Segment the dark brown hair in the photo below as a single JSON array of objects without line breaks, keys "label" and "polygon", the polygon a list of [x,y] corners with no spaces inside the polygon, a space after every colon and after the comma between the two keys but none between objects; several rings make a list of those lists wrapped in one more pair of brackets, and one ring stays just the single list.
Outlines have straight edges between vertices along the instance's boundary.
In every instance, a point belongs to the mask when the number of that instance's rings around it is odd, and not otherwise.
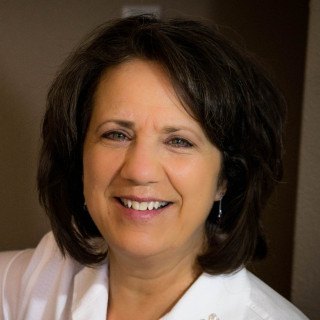
[{"label": "dark brown hair", "polygon": [[219,149],[223,155],[222,177],[227,181],[227,191],[223,199],[223,217],[217,225],[217,203],[213,206],[206,223],[207,251],[197,259],[203,270],[212,274],[231,272],[255,258],[263,257],[267,251],[260,223],[260,214],[276,183],[280,180],[282,173],[282,136],[285,106],[282,96],[262,70],[249,55],[224,38],[216,29],[196,21],[181,19],[162,21],[150,16],[143,15],[112,21],[100,27],[69,57],[50,88],[42,130],[43,141],[38,172],[38,186],[40,202],[44,206],[49,217],[56,240],[63,254],[67,253],[82,264],[95,265],[104,260],[107,254],[98,249],[92,239],[102,236],[84,207],[82,175],[82,148],[92,109],[93,95],[102,74],[110,67],[135,58],[155,61],[162,65],[168,74],[178,96],[191,114],[201,125],[208,137]]}]

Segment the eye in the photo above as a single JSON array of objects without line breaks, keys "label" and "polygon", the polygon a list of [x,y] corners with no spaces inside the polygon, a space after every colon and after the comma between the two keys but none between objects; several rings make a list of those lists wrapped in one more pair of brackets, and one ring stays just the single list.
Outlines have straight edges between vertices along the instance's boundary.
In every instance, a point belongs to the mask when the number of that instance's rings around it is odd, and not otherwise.
[{"label": "eye", "polygon": [[127,135],[124,133],[120,131],[110,131],[102,134],[102,138],[105,139],[117,141],[124,141],[129,139]]},{"label": "eye", "polygon": [[189,148],[193,147],[193,144],[187,140],[183,138],[177,137],[170,139],[167,143],[171,146],[178,148]]}]

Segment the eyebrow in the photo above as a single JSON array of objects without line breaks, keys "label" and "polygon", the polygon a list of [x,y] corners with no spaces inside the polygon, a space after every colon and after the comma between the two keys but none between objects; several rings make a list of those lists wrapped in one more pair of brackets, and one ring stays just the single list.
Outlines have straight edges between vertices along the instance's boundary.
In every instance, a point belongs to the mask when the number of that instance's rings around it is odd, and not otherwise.
[{"label": "eyebrow", "polygon": [[189,127],[185,126],[174,127],[172,126],[167,126],[163,128],[162,131],[167,134],[173,133],[185,130],[188,131],[192,132],[201,142],[202,140],[201,136],[196,132],[196,131]]},{"label": "eyebrow", "polygon": [[105,121],[99,125],[98,126],[96,130],[97,131],[104,125],[108,123],[114,123],[126,128],[131,129],[133,129],[135,126],[134,122],[130,121],[123,120],[117,119],[111,119],[113,120],[109,120]]},{"label": "eyebrow", "polygon": [[194,131],[190,129],[191,128],[183,127],[177,127],[179,128],[171,126],[167,126],[165,127],[164,127],[162,131],[167,134],[173,133],[183,130],[189,130]]}]

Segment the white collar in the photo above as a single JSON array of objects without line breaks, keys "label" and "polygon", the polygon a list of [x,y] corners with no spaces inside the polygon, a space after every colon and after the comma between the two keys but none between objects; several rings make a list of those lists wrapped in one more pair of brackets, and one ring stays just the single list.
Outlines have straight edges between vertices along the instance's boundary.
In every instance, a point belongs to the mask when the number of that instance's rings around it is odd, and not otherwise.
[{"label": "white collar", "polygon": [[[243,319],[250,294],[250,288],[246,269],[244,268],[230,275],[220,275],[214,276],[204,273],[198,278],[168,314],[167,314],[160,320],[202,320]],[[98,319],[105,319],[107,313],[108,295],[108,277],[107,262],[101,266],[97,268],[84,267],[75,277],[74,282],[74,291],[72,301],[72,319],[77,320]]]},{"label": "white collar", "polygon": [[108,300],[108,266],[106,262],[102,265],[95,268],[84,267],[74,278],[74,288],[72,302],[72,320],[85,320],[89,319],[102,320],[106,319]]},{"label": "white collar", "polygon": [[198,278],[185,294],[168,314],[164,316],[161,320],[178,320],[182,319],[187,320],[201,320],[244,319],[244,317],[248,303],[250,294],[250,288],[246,269],[241,269],[241,270],[229,275],[220,275],[214,276],[204,273]]}]

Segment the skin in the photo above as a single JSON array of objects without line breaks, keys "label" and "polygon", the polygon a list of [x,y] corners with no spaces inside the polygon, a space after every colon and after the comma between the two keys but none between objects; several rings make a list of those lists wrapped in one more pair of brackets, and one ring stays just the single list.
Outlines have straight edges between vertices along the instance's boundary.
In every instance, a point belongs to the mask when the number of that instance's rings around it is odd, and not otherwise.
[{"label": "skin", "polygon": [[[154,62],[135,59],[109,69],[103,76],[96,90],[92,115],[84,144],[83,161],[84,194],[89,212],[109,246],[110,294],[108,305],[108,319],[158,319],[169,310],[199,275],[201,271],[195,262],[198,254],[203,250],[204,240],[204,225],[214,201],[219,201],[226,188],[218,184],[221,165],[221,153],[207,138],[201,127],[185,110],[175,94],[168,77],[160,65]],[[119,201],[119,197],[142,200],[164,200],[170,204],[161,210],[139,211],[125,208]]]}]

